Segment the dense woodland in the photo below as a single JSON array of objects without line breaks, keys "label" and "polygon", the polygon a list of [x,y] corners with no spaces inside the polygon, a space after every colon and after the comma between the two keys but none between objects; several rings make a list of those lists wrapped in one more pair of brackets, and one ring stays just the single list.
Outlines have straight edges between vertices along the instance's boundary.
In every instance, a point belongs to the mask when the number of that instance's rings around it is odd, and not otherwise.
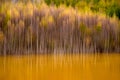
[{"label": "dense woodland", "polygon": [[35,53],[35,54],[60,53],[120,53],[120,7],[119,0],[107,0],[0,0],[0,49],[0,53],[1,55],[14,54],[31,54]]}]

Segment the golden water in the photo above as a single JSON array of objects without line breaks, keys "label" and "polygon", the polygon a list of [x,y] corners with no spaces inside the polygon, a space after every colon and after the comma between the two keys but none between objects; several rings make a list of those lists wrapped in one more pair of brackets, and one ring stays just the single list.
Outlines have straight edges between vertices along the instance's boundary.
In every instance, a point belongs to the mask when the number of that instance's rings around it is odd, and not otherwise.
[{"label": "golden water", "polygon": [[33,55],[27,56],[29,55],[19,56],[7,56],[5,57],[1,56],[0,59],[0,80],[120,80],[120,56],[119,54],[101,55],[81,55],[75,54],[77,55],[35,55],[37,56]]}]

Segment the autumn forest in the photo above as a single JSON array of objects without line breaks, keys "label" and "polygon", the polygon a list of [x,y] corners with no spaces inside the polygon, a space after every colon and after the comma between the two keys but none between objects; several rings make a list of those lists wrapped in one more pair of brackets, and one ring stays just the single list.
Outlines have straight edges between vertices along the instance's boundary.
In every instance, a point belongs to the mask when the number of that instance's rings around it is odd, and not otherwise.
[{"label": "autumn forest", "polygon": [[120,53],[120,7],[119,0],[107,0],[0,0],[0,55],[24,54],[31,54],[36,53],[34,54],[63,53]]}]

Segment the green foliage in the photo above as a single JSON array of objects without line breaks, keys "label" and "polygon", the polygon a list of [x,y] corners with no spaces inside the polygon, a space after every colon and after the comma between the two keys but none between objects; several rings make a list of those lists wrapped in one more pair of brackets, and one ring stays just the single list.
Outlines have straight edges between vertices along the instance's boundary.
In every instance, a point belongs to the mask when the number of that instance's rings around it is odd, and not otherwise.
[{"label": "green foliage", "polygon": [[51,0],[45,0],[45,1],[48,5],[51,4]]},{"label": "green foliage", "polygon": [[93,2],[95,5],[99,3],[100,0],[93,0]]},{"label": "green foliage", "polygon": [[78,2],[76,5],[76,7],[83,9],[87,6],[86,2],[82,1],[83,2]]},{"label": "green foliage", "polygon": [[120,6],[118,6],[115,11],[116,16],[120,19]]},{"label": "green foliage", "polygon": [[95,5],[91,7],[91,10],[94,12],[98,12],[99,10],[99,6],[97,5]]},{"label": "green foliage", "polygon": [[103,13],[107,13],[105,14],[111,17],[113,17],[114,13],[120,20],[120,7],[118,3],[120,1],[115,0],[117,1],[109,0],[45,0],[45,3],[49,4],[47,5],[54,4],[57,6],[61,5],[59,4],[64,4],[68,6],[76,7],[81,10],[81,9],[85,9],[86,5],[87,7],[88,5],[93,12],[97,12],[102,11]]},{"label": "green foliage", "polygon": [[92,0],[86,0],[86,1],[88,5],[91,1]]},{"label": "green foliage", "polygon": [[59,6],[61,4],[66,4],[68,7],[69,5],[74,7],[76,4],[77,2],[78,4],[79,0],[45,0],[45,1],[48,5],[51,4],[56,4],[54,5]]},{"label": "green foliage", "polygon": [[118,4],[114,3],[110,5],[106,8],[106,14],[110,16],[111,17],[113,17],[114,13],[120,20],[120,6]]},{"label": "green foliage", "polygon": [[116,4],[111,4],[113,5],[109,5],[106,9],[106,14],[110,16],[111,17],[114,15],[116,7]]}]

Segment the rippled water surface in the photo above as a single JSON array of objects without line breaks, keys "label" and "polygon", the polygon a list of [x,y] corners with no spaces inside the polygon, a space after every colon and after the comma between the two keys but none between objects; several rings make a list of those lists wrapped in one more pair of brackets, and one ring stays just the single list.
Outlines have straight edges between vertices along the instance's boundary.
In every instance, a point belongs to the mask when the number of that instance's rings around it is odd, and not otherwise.
[{"label": "rippled water surface", "polygon": [[77,55],[36,55],[12,56],[7,56],[5,57],[1,56],[0,59],[0,80],[120,80],[120,55],[116,54],[104,55],[81,55],[75,54]]}]

